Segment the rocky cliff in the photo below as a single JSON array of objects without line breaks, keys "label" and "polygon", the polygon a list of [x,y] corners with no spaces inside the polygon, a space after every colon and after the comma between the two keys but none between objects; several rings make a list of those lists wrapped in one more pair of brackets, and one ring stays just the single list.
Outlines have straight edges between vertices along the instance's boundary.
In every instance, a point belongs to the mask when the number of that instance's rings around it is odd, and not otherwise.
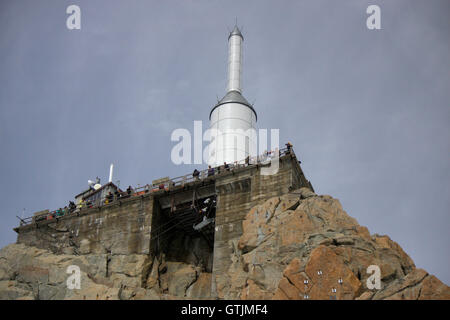
[{"label": "rocky cliff", "polygon": [[[415,268],[414,263],[401,247],[387,236],[371,235],[366,227],[361,226],[343,210],[339,201],[329,196],[319,196],[305,188],[274,198],[250,209],[243,223],[243,233],[239,240],[229,244],[235,249],[230,257],[231,265],[224,276],[217,280],[202,266],[190,261],[174,261],[163,255],[155,257],[141,254],[126,255],[107,252],[103,254],[83,253],[82,249],[78,255],[55,254],[46,250],[20,244],[12,244],[0,250],[0,299],[213,299],[217,298],[238,299],[450,299],[450,288],[424,270]],[[67,285],[68,269],[72,265],[78,266],[80,270],[80,289],[69,289]],[[381,289],[371,289],[367,287],[368,278],[374,275],[366,269],[374,265],[380,268]]]}]

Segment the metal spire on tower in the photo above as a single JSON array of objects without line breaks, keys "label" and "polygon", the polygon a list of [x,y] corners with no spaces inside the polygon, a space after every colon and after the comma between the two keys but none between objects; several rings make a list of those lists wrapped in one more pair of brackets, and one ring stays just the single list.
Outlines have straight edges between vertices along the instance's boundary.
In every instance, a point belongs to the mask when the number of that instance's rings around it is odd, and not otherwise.
[{"label": "metal spire on tower", "polygon": [[215,165],[221,165],[225,162],[230,163],[237,161],[244,160],[250,153],[250,149],[256,146],[255,135],[249,135],[250,132],[256,132],[256,126],[257,116],[253,107],[242,95],[242,86],[241,82],[242,68],[242,45],[244,38],[236,22],[234,29],[229,33],[228,40],[228,72],[227,93],[213,108],[210,113],[211,129],[216,131],[218,134],[213,145],[214,152],[209,163]]},{"label": "metal spire on tower", "polygon": [[236,24],[232,32],[231,31],[228,38],[229,44],[228,67],[228,84],[227,91],[231,91],[233,90],[241,92],[241,83],[242,61],[242,43],[244,39],[242,34],[237,25]]}]

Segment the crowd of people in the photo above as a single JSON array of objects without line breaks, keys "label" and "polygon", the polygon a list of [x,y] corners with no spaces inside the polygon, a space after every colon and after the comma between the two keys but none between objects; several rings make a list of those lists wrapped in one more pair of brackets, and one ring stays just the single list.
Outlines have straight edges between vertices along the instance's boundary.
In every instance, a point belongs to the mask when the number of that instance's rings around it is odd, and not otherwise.
[{"label": "crowd of people", "polygon": [[[242,167],[246,167],[252,164],[259,163],[263,163],[263,164],[267,163],[273,159],[278,153],[278,156],[282,156],[281,151],[277,148],[273,151],[266,151],[261,155],[254,157],[247,156],[244,161],[244,164],[241,164],[236,160],[232,166],[226,162],[221,166],[216,167],[208,166],[207,173],[207,177],[215,175],[217,170],[217,174],[224,172],[230,171]],[[200,180],[200,172],[196,168],[192,174],[195,181]],[[285,154],[289,154],[291,152],[293,145],[289,142],[285,144],[286,148]]]},{"label": "crowd of people", "polygon": [[[63,208],[60,207],[59,209],[35,217],[36,222],[44,220],[49,220],[65,216],[65,215],[78,212],[86,208],[92,208],[99,203],[95,203],[89,199],[82,199],[77,205],[73,201],[69,201],[69,204]],[[100,204],[107,204],[111,203],[116,200],[130,197],[134,192],[134,190],[130,185],[125,192],[120,192],[116,189],[114,193],[110,192],[104,197],[103,201],[100,201]]]},{"label": "crowd of people", "polygon": [[[106,205],[118,200],[130,197],[133,195],[141,195],[150,192],[151,187],[147,184],[144,188],[144,190],[136,193],[132,186],[128,187],[125,192],[120,192],[118,188],[112,194],[111,190],[99,203],[94,203],[88,199],[83,199],[77,204],[70,200],[68,206],[56,210],[39,216],[35,218],[35,221],[48,220],[61,217],[69,214],[78,212],[85,208],[91,208],[95,205],[100,205],[104,204]],[[245,167],[255,163],[264,163],[269,161],[277,154],[281,156],[281,152],[278,148],[273,151],[265,151],[262,155],[255,157],[248,156],[244,161],[244,164],[241,164],[236,161],[232,166],[225,162],[222,166],[214,167],[208,166],[207,173],[207,177],[209,177],[222,172],[227,172],[241,167]],[[152,191],[164,190],[168,190],[166,183],[161,183],[154,189],[153,187]],[[201,172],[199,170],[195,169],[192,174],[195,181],[199,180]],[[292,145],[289,141],[286,145],[286,154],[290,153],[292,149]],[[172,186],[176,185],[172,182],[171,182]]]}]

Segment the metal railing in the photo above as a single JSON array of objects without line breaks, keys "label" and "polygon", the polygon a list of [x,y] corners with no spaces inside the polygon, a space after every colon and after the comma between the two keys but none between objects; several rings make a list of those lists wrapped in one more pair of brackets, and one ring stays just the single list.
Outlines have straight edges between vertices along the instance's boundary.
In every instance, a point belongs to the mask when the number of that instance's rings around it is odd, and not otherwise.
[{"label": "metal railing", "polygon": [[[194,176],[193,173],[169,179],[158,184],[147,184],[143,186],[120,192],[115,192],[111,197],[108,195],[104,198],[93,201],[83,201],[71,207],[66,207],[30,217],[24,218],[17,217],[20,221],[20,226],[23,226],[44,221],[56,219],[57,220],[62,217],[67,216],[79,215],[81,211],[93,208],[97,208],[114,203],[118,201],[157,192],[168,191],[181,187],[194,182],[205,181],[212,179],[216,176],[224,174],[248,167],[259,165],[265,165],[270,163],[272,159],[276,158],[276,150],[266,152],[261,155],[234,162],[233,164],[228,164],[227,168],[223,165],[198,171],[198,176]],[[292,147],[279,149],[279,157],[293,153]]]},{"label": "metal railing", "polygon": [[[253,157],[232,163],[228,164],[228,168],[225,168],[225,164],[211,169],[214,169],[212,175],[209,171],[210,168],[199,171],[198,178],[194,177],[192,173],[186,175],[173,178],[166,181],[166,187],[170,188],[190,183],[207,179],[212,176],[219,175],[224,173],[231,172],[238,169],[259,164],[269,164],[271,160],[275,157],[276,150],[273,151],[269,151],[261,155]],[[279,149],[279,155],[280,157],[284,155],[289,154],[289,152],[293,152],[292,147],[290,148],[285,148]]]}]

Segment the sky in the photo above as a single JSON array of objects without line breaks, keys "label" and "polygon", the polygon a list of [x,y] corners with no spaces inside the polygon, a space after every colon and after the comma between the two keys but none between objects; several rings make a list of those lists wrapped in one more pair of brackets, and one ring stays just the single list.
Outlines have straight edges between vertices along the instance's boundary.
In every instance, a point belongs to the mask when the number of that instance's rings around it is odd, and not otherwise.
[{"label": "sky", "polygon": [[[193,120],[201,120],[206,130],[210,110],[226,92],[227,62],[227,37],[236,20],[243,33],[243,94],[258,112],[258,128],[280,129],[280,144],[291,141],[305,173],[318,194],[328,194],[340,200],[345,210],[372,233],[387,234],[411,256],[417,265],[450,285],[449,227],[450,223],[450,102],[450,1],[395,0],[220,1],[192,0],[175,1],[59,0],[0,0],[0,247],[16,241],[14,228],[19,222],[16,216],[30,216],[37,210],[61,208],[87,187],[87,180],[99,176],[104,183],[108,179],[110,163],[114,163],[114,182],[120,181],[120,187],[144,185],[164,176],[176,177],[192,172],[194,165],[175,165],[170,158],[172,148],[171,133],[179,127],[193,131]],[[66,8],[73,3],[81,8],[81,30],[68,30]],[[366,8],[373,3],[381,8],[381,30],[368,30]]]}]

